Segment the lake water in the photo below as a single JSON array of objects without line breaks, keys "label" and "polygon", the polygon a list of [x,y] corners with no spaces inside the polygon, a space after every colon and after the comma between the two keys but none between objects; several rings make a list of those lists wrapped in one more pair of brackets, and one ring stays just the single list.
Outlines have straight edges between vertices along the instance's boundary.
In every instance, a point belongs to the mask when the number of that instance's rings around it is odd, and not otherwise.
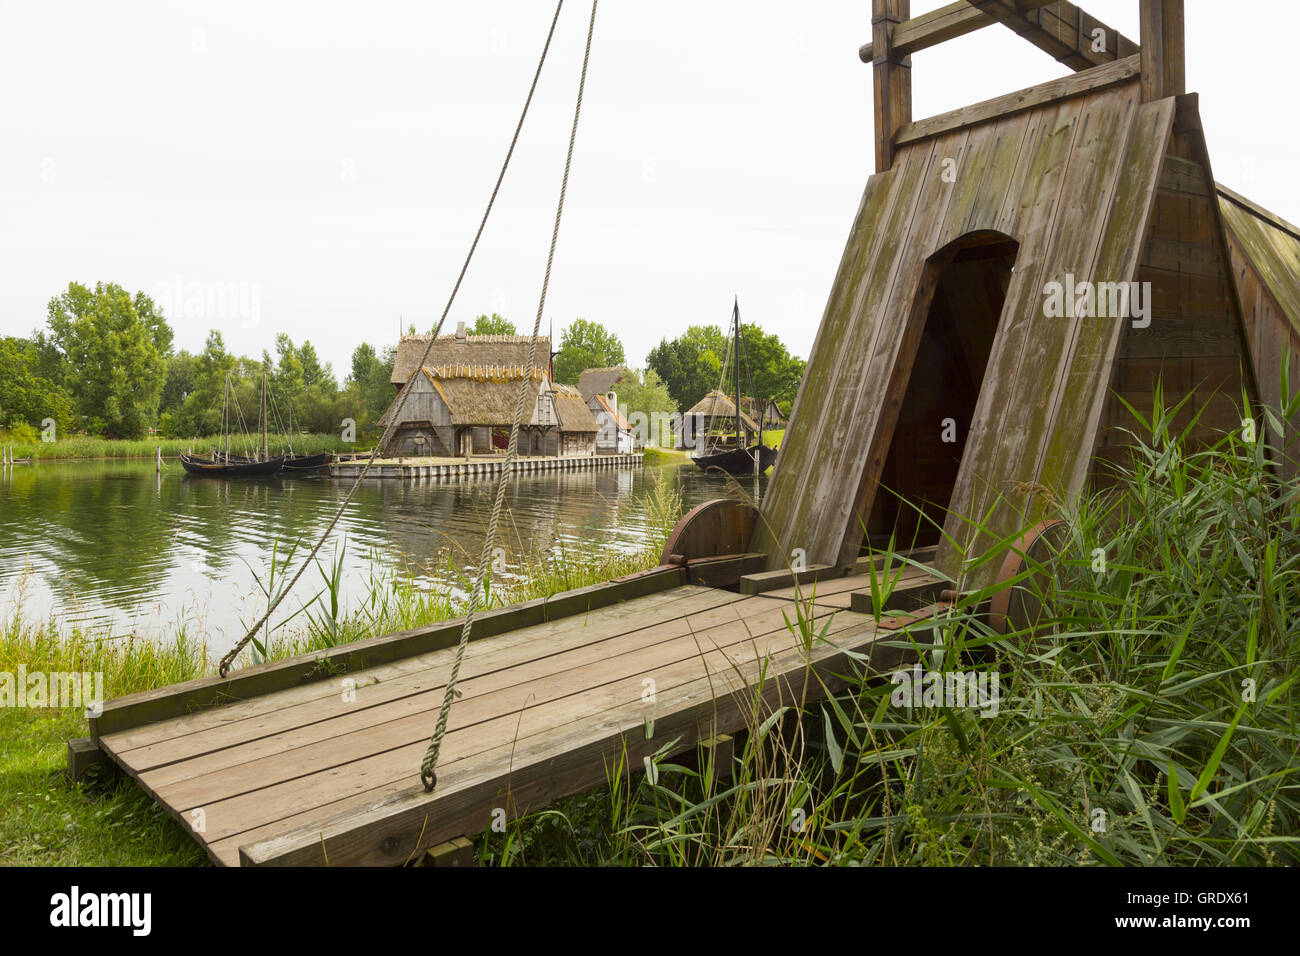
[{"label": "lake water", "polygon": [[[266,604],[255,577],[265,578],[274,549],[301,540],[303,555],[330,520],[352,482],[335,479],[210,479],[185,475],[176,461],[166,461],[160,478],[151,460],[22,464],[0,472],[0,621],[19,609],[27,620],[54,618],[60,626],[90,625],[121,636],[132,633],[149,638],[168,634],[181,622],[221,653]],[[321,553],[321,564],[328,568],[337,548],[342,548],[344,603],[363,597],[376,566],[409,573],[432,589],[446,588],[448,563],[467,571],[478,561],[495,488],[493,479],[456,482],[365,480]],[[518,571],[521,558],[558,547],[583,556],[640,551],[650,536],[646,501],[656,477],[676,484],[686,507],[729,494],[725,477],[705,474],[691,465],[522,475],[510,488],[500,536],[508,569]],[[321,576],[310,568],[281,608],[292,611],[321,589]]]}]

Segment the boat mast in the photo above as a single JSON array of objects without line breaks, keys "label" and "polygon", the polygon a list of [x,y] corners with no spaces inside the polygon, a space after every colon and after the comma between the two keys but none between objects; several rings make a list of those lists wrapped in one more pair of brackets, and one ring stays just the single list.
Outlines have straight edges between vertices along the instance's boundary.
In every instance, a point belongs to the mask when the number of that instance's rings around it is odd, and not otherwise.
[{"label": "boat mast", "polygon": [[741,404],[740,341],[740,320],[737,296],[733,308],[734,345],[733,350],[735,365],[735,400],[737,448],[745,448],[746,444],[743,438],[743,424]]},{"label": "boat mast", "polygon": [[230,377],[228,372],[224,382],[225,387],[223,395],[223,428],[225,443],[224,461],[228,462],[230,450],[229,411],[229,399]]},{"label": "boat mast", "polygon": [[261,422],[262,444],[262,453],[261,457],[263,461],[269,460],[269,456],[267,432],[267,410],[266,387],[266,373],[264,369],[262,374],[261,385],[261,408],[260,412]]}]

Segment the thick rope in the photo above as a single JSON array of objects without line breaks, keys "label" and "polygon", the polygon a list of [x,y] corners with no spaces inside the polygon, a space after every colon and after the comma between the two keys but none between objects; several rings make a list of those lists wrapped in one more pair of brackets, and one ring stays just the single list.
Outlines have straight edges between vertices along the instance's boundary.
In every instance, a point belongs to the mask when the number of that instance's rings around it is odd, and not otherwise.
[{"label": "thick rope", "polygon": [[[283,599],[294,587],[306,569],[316,558],[321,547],[333,531],[379,453],[387,444],[393,433],[410,390],[403,387],[380,441],[376,443],[364,465],[330,522],[287,586],[272,598],[265,614],[251,627],[247,633],[221,660],[218,670],[222,678],[226,677],[233,661],[268,621]],[[478,228],[441,316],[416,369],[424,366],[451,309],[483,233],[517,144],[521,130],[529,110],[555,31],[564,0],[559,0],[520,116],[503,163]]]},{"label": "thick rope", "polygon": [[498,478],[493,509],[480,560],[476,584],[470,596],[470,604],[463,626],[435,728],[421,765],[420,774],[425,790],[431,792],[436,786],[436,765],[455,693],[455,689],[478,603],[491,569],[491,558],[506,491],[514,470],[520,424],[536,361],[536,351],[564,207],[587,75],[598,0],[593,0],[588,32],[569,143],[543,281],[530,344],[528,369],[519,386],[505,464]]}]

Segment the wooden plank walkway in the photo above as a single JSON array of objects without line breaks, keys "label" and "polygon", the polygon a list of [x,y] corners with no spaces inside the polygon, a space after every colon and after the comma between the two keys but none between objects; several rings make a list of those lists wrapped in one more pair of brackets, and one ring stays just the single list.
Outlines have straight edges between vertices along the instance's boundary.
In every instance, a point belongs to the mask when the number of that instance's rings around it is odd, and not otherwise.
[{"label": "wooden plank walkway", "polygon": [[[785,622],[794,619],[794,588],[752,596],[688,584],[470,642],[432,794],[424,792],[417,774],[442,698],[455,649],[441,648],[164,719],[103,732],[98,745],[190,830],[218,864],[400,864],[433,844],[487,830],[498,807],[511,817],[603,783],[613,762],[624,758],[637,771],[646,755],[694,749],[698,741],[744,728],[757,698],[765,708],[797,700],[806,691],[814,699],[853,667],[843,651],[872,652],[872,666],[885,669],[898,663],[898,650],[870,648],[878,633],[871,617],[846,611],[852,591],[866,586],[861,575],[819,584],[814,609],[818,630],[830,619],[826,640],[807,653]],[[760,698],[749,691],[768,661]]]}]

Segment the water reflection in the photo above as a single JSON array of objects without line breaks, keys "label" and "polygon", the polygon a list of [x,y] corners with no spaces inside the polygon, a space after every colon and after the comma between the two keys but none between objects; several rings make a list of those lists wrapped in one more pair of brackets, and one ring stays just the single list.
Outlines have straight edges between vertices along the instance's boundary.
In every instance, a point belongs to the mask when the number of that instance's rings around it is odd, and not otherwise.
[{"label": "water reflection", "polygon": [[[253,573],[264,574],[274,548],[302,541],[304,550],[326,525],[349,488],[345,481],[278,479],[223,480],[188,477],[172,462],[157,477],[152,461],[39,464],[4,469],[0,477],[0,617],[20,604],[26,616],[108,626],[116,633],[156,633],[183,620],[214,636],[233,632],[255,612],[260,596]],[[343,580],[344,599],[364,593],[375,557],[386,567],[399,568],[432,585],[445,583],[448,564],[463,569],[476,563],[487,527],[495,485],[491,479],[456,483],[427,480],[364,482],[321,555],[327,565],[336,546],[346,541]],[[724,477],[704,475],[692,466],[554,473],[523,476],[510,488],[501,533],[508,569],[517,572],[521,558],[555,546],[590,556],[641,550],[648,536],[647,506],[651,483],[657,476],[678,486],[686,507],[728,493]],[[320,586],[320,576],[309,570],[291,600],[309,599]]]}]

